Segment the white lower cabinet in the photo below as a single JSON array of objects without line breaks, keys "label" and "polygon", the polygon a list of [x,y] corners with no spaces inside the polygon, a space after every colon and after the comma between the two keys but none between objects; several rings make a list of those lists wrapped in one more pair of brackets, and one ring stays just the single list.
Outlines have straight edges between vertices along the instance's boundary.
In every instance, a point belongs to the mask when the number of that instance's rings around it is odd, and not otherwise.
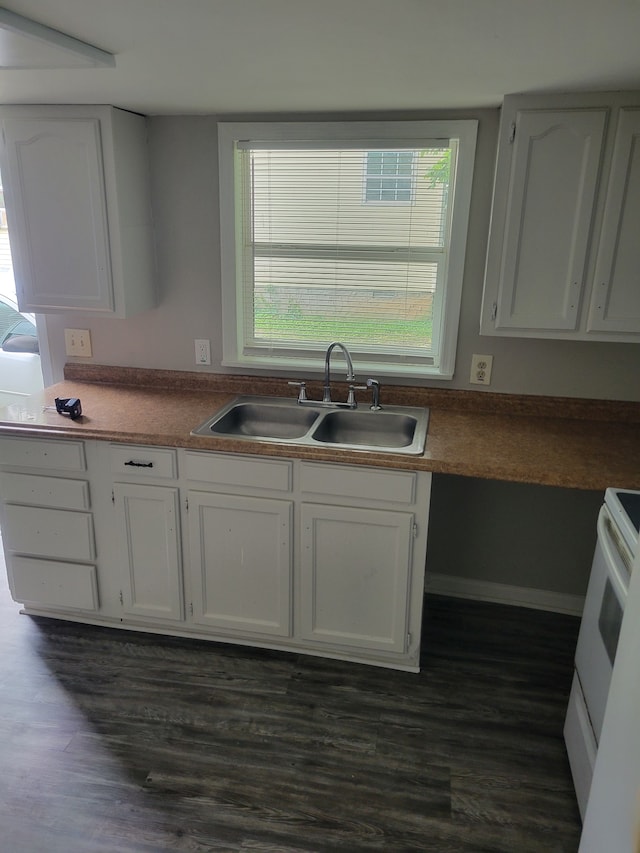
[{"label": "white lower cabinet", "polygon": [[218,630],[289,637],[291,631],[291,530],[293,505],[291,501],[194,491],[188,491],[191,586],[194,622]]},{"label": "white lower cabinet", "polygon": [[110,485],[114,512],[113,523],[116,543],[116,559],[110,566],[119,584],[120,614],[123,621],[137,621],[170,625],[184,622],[180,492],[178,480],[177,453],[174,448],[113,444],[108,447],[108,465],[112,481]]},{"label": "white lower cabinet", "polygon": [[2,534],[10,589],[14,600],[34,609],[44,610],[94,613],[100,608],[96,564],[96,541],[83,442],[3,437],[0,443],[0,481]]},{"label": "white lower cabinet", "polygon": [[431,476],[427,473],[171,448],[0,436],[0,503],[3,540],[12,595],[30,613],[148,631],[288,650],[414,671],[418,670]]},{"label": "white lower cabinet", "polygon": [[37,556],[76,560],[90,561],[95,559],[93,520],[91,513],[79,512],[42,507],[7,504],[5,510],[7,547],[13,552],[30,554]]},{"label": "white lower cabinet", "polygon": [[99,604],[96,569],[94,565],[39,559],[13,555],[7,562],[11,591],[15,600],[27,604],[31,602],[35,607],[58,608],[73,610],[97,611]]},{"label": "white lower cabinet", "polygon": [[297,632],[302,643],[329,656],[368,661],[402,669],[418,669],[419,661],[431,474],[425,473],[301,461],[298,465],[300,558],[297,576]]},{"label": "white lower cabinet", "polygon": [[146,618],[174,621],[183,621],[183,602],[179,526],[180,510],[178,489],[162,486],[116,483],[113,488],[114,500],[119,536],[123,586],[123,613]]},{"label": "white lower cabinet", "polygon": [[407,646],[409,597],[411,574],[411,549],[413,534],[413,514],[407,513],[316,504],[303,504],[301,510],[300,633],[304,639],[319,643],[399,653],[405,653]]}]

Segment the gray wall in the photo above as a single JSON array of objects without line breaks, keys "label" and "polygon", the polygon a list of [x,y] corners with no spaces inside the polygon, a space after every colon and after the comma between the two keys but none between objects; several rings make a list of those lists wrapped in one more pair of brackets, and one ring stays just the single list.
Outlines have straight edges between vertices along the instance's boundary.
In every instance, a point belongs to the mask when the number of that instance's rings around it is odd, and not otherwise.
[{"label": "gray wall", "polygon": [[[225,372],[221,364],[219,237],[216,116],[150,117],[149,134],[154,214],[157,240],[159,304],[156,309],[128,320],[90,319],[77,315],[51,315],[45,320],[52,361],[52,379],[59,380],[65,360],[63,328],[90,328],[95,363],[184,370]],[[639,345],[479,337],[478,331],[499,115],[497,110],[483,111],[445,114],[454,117],[476,117],[480,122],[455,376],[452,381],[426,380],[421,384],[455,388],[475,388],[469,382],[471,353],[494,354],[491,391],[640,401],[640,349]],[[212,368],[195,367],[193,338],[211,338]],[[363,114],[360,118],[430,118],[429,114],[411,114],[391,116]],[[257,118],[233,115],[234,119]]]},{"label": "gray wall", "polygon": [[[50,315],[46,322],[52,358],[53,380],[60,378],[64,363],[63,328],[90,328],[95,363],[156,368],[221,372],[221,347],[216,118],[211,116],[151,117],[149,127],[154,212],[157,239],[159,307],[129,320],[85,319],[76,315]],[[434,478],[428,569],[433,572],[572,594],[584,593],[595,539],[595,516],[601,495],[443,476]],[[478,387],[468,384],[471,353],[494,354],[491,391],[640,401],[640,345],[480,338],[478,328],[499,116],[497,109],[449,116],[477,117],[480,122],[455,378],[451,381],[426,381],[422,384],[461,389]],[[211,338],[213,367],[194,367],[194,338]],[[430,118],[412,113],[394,118]],[[232,116],[239,121],[256,116]],[[362,115],[368,119],[386,116]]]},{"label": "gray wall", "polygon": [[603,499],[603,493],[514,483],[498,482],[445,475],[434,475],[428,537],[427,571],[469,580],[481,580],[499,584],[520,586],[571,595],[584,595],[595,547],[597,515]]}]

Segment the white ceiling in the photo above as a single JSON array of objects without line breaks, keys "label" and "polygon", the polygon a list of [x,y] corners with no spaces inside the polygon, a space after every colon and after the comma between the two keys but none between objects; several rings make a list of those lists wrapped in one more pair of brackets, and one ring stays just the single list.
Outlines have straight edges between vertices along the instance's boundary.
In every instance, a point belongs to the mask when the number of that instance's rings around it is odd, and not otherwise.
[{"label": "white ceiling", "polygon": [[640,89],[640,0],[45,0],[19,0],[3,3],[5,8],[117,55],[115,68],[0,71],[0,103],[108,103],[149,114],[312,112],[326,111],[411,110],[497,106],[506,92]]}]

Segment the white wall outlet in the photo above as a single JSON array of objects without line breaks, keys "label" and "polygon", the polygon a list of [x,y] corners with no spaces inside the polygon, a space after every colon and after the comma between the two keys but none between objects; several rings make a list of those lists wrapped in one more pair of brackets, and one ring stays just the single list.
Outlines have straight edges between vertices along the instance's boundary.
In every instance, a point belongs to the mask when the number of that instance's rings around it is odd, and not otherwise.
[{"label": "white wall outlet", "polygon": [[493,355],[484,355],[472,354],[470,382],[474,384],[489,385],[491,380],[492,365],[493,359]]},{"label": "white wall outlet", "polygon": [[195,339],[195,363],[201,365],[211,365],[210,343],[209,339]]},{"label": "white wall outlet", "polygon": [[78,329],[64,329],[66,355],[71,356],[77,356],[89,358],[92,357],[92,349],[90,331]]}]

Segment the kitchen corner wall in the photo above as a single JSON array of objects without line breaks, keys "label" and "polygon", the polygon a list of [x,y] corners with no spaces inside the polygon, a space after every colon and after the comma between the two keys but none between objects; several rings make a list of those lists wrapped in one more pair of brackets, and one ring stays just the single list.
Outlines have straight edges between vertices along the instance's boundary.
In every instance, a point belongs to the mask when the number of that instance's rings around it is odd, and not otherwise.
[{"label": "kitchen corner wall", "polygon": [[[234,372],[221,367],[221,303],[217,155],[217,116],[165,116],[148,118],[153,211],[156,233],[159,307],[130,319],[87,318],[80,315],[48,315],[44,321],[51,363],[50,381],[60,380],[65,361],[63,328],[88,328],[91,332],[94,363],[195,371]],[[472,353],[494,354],[491,391],[499,392],[586,397],[640,401],[640,345],[479,337],[478,331],[499,117],[498,110],[439,113],[438,117],[478,118],[479,131],[455,375],[452,381],[425,380],[422,384],[442,387],[478,389],[468,383]],[[390,114],[326,115],[325,119],[432,119],[434,114]],[[211,339],[212,367],[195,367],[194,338]],[[285,120],[317,118],[317,116],[267,116]],[[224,116],[234,120],[259,120],[261,116]]]}]

